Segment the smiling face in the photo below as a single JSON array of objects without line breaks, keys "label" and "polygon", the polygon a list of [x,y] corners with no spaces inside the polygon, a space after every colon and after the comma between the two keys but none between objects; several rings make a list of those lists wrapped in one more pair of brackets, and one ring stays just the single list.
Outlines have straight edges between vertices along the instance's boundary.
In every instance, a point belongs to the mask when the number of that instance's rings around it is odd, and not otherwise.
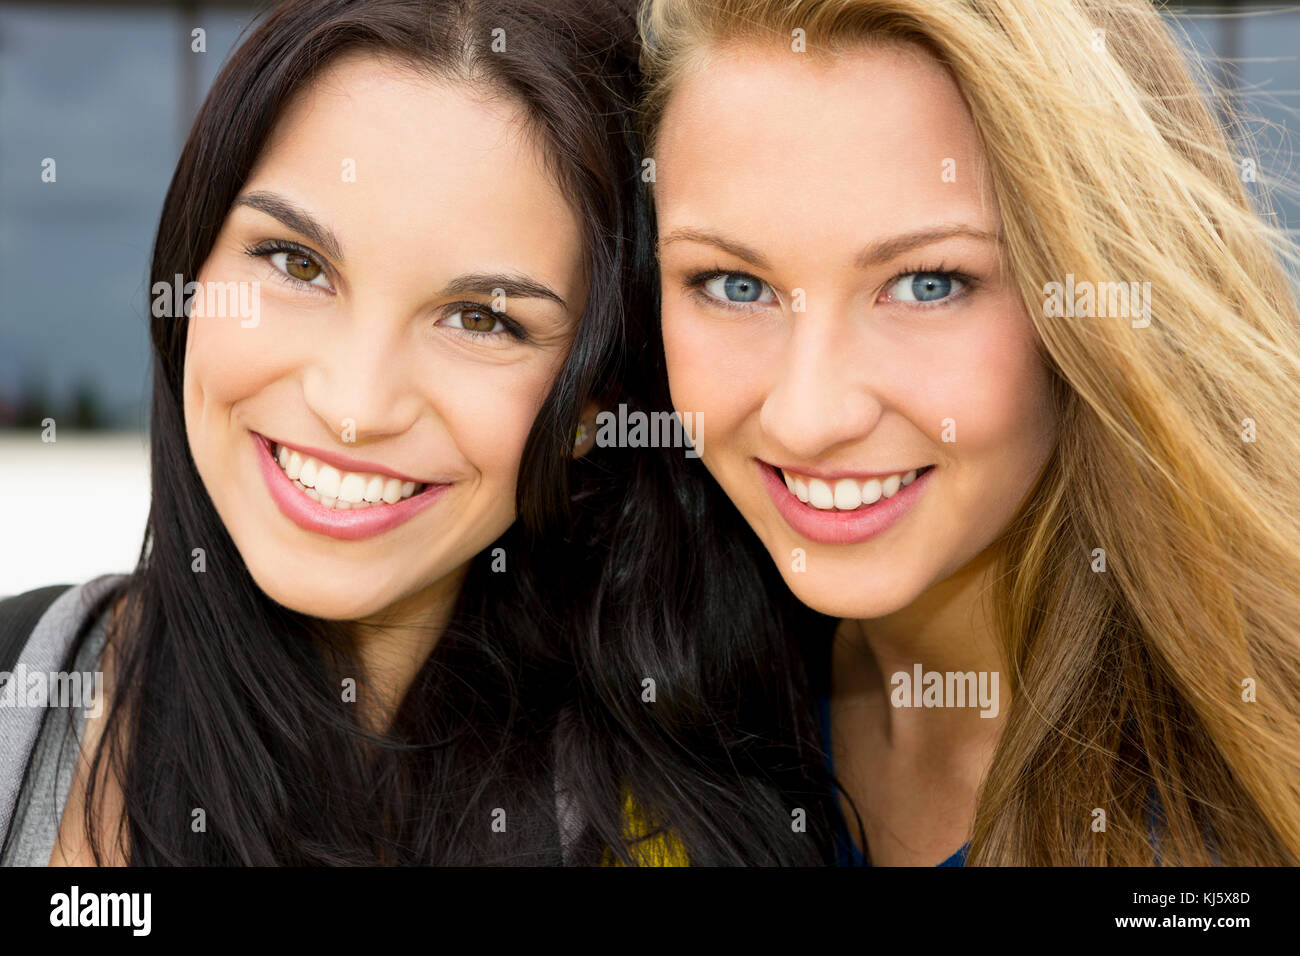
[{"label": "smiling face", "polygon": [[294,610],[332,619],[356,619],[408,608],[414,613],[456,592],[468,561],[506,530],[515,518],[515,485],[526,438],[569,348],[586,296],[580,223],[547,169],[519,107],[468,86],[426,77],[389,60],[355,54],[339,60],[288,104],[199,273],[200,296],[217,287],[241,291],[254,310],[207,308],[190,318],[184,374],[184,406],[189,443],[199,474],[255,581],[270,597]]},{"label": "smiling face", "polygon": [[662,286],[662,328],[674,406],[703,417],[703,461],[765,545],[794,593],[813,608],[838,617],[874,618],[898,611],[981,555],[1006,527],[1050,452],[1054,436],[1047,372],[1033,328],[999,257],[999,215],[973,121],[953,81],[933,58],[902,45],[858,47],[831,58],[755,44],[717,51],[679,81],[662,117],[655,150]]}]

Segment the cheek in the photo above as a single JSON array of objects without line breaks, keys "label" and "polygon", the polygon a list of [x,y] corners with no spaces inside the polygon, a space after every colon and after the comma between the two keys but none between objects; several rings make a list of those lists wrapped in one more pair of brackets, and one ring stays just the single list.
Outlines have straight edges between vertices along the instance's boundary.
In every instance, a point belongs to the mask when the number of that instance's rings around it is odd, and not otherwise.
[{"label": "cheek", "polygon": [[189,323],[185,372],[187,405],[191,396],[202,399],[205,405],[216,407],[226,406],[255,393],[282,363],[281,349],[274,347],[274,336],[268,328],[242,329],[237,321],[218,319],[190,319]]},{"label": "cheek", "polygon": [[317,340],[304,325],[307,319],[291,314],[283,314],[263,297],[257,326],[243,327],[237,317],[189,318],[183,380],[183,401],[189,439],[196,453],[219,436],[231,437],[225,431],[231,420],[231,408],[242,402],[251,401],[296,374],[308,357],[303,351],[305,344]]},{"label": "cheek", "polygon": [[685,398],[688,394],[695,394],[705,382],[701,372],[701,364],[698,343],[698,332],[693,335],[682,308],[667,304],[665,300],[661,310],[661,331],[665,355],[666,368],[674,403],[680,407],[678,396]]},{"label": "cheek", "polygon": [[1019,313],[1010,318],[980,324],[976,333],[944,345],[929,373],[918,380],[930,384],[926,394],[916,399],[918,422],[930,425],[926,430],[939,436],[939,451],[947,457],[966,504],[1000,520],[1015,508],[1047,457],[1054,437],[1054,422],[1050,407],[1049,373],[1037,346],[1037,338],[1027,317]]},{"label": "cheek", "polygon": [[461,375],[441,376],[430,399],[460,452],[478,474],[481,484],[501,492],[497,501],[513,507],[513,493],[526,443],[539,411],[549,392],[558,363],[533,362],[490,369],[466,368]]},{"label": "cheek", "polygon": [[731,331],[722,324],[697,320],[689,306],[665,306],[662,315],[662,331],[669,384],[674,408],[680,412],[701,415],[708,433],[724,441],[728,431],[738,425],[745,412],[753,403],[763,377],[760,365],[753,357],[737,347]]}]

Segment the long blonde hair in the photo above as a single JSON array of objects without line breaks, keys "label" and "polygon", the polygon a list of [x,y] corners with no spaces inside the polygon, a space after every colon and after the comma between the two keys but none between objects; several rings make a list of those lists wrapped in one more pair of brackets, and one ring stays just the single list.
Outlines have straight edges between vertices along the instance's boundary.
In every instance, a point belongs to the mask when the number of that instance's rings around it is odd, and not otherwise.
[{"label": "long blonde hair", "polygon": [[[751,41],[805,42],[811,55],[882,41],[920,44],[945,64],[965,98],[979,132],[1002,215],[1004,255],[1052,368],[1060,440],[1039,481],[1003,538],[995,601],[1012,697],[1007,723],[977,801],[970,864],[1209,865],[1296,864],[1300,857],[1300,308],[1286,268],[1300,261],[1294,242],[1266,223],[1270,208],[1261,183],[1248,189],[1232,147],[1212,109],[1215,86],[1147,0],[647,0],[642,9],[643,65],[650,82],[643,115],[649,145],[678,79],[718,48]],[[1045,316],[1046,283],[1078,280],[1151,282],[1149,323]]]}]

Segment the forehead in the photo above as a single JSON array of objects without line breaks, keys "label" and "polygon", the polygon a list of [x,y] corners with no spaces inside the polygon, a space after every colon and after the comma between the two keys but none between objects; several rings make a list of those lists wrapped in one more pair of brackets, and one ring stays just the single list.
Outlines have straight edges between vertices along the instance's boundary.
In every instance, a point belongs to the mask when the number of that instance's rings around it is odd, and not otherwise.
[{"label": "forehead", "polygon": [[527,271],[567,274],[581,253],[581,235],[576,213],[555,181],[541,141],[520,103],[474,85],[425,74],[393,58],[357,53],[338,58],[286,104],[248,181],[247,189],[272,188],[313,209],[340,237],[348,260],[362,245],[383,240],[392,255],[394,237],[430,259],[487,267],[507,249],[532,261]]},{"label": "forehead", "polygon": [[857,245],[870,236],[958,218],[994,230],[997,223],[982,152],[975,126],[956,84],[938,61],[918,47],[898,44],[859,45],[834,54],[792,52],[786,44],[747,43],[713,51],[680,80],[664,111],[656,143],[657,180],[654,193],[662,225],[681,224],[694,217],[711,225],[763,232],[793,244],[843,238]]}]

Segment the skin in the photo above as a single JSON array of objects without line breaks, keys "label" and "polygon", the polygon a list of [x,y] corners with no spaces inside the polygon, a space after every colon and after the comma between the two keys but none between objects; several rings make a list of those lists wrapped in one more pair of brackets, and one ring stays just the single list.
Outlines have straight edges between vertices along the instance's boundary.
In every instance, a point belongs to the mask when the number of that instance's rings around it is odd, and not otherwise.
[{"label": "skin", "polygon": [[[470,561],[514,523],[516,480],[526,439],[570,345],[587,296],[579,219],[548,171],[520,107],[486,91],[415,73],[404,65],[366,55],[341,57],[288,104],[199,273],[198,282],[260,282],[260,316],[252,328],[236,317],[190,317],[183,381],[188,442],[204,485],[256,583],[273,599],[295,611],[351,623],[371,693],[359,700],[365,720],[381,727],[428,655],[447,620]],[[394,529],[367,539],[344,541],[298,528],[272,501],[256,462],[250,431],[295,445],[337,451],[425,481],[451,483],[441,500]],[[91,864],[81,824],[89,758],[103,730],[102,719],[87,721],[82,760],[50,864]],[[561,302],[523,290],[508,292],[504,311],[527,335],[516,339],[488,312],[498,280],[479,291],[451,290],[453,279],[478,274],[513,277],[550,290]],[[292,203],[329,232],[337,249],[242,199],[270,195]],[[306,246],[315,261],[288,279],[283,271],[297,255],[250,255],[247,248],[281,238]],[[104,820],[116,820],[121,796],[110,786]],[[355,160],[355,182],[342,176],[344,158]],[[345,418],[355,422],[355,442],[343,441]],[[113,651],[104,661],[108,693]]]},{"label": "skin", "polygon": [[[656,149],[663,334],[674,406],[703,416],[708,436],[701,459],[758,535],[796,596],[817,610],[843,619],[832,652],[832,719],[836,770],[862,814],[873,863],[931,865],[948,858],[968,837],[977,792],[1010,702],[986,595],[996,544],[1050,453],[1055,434],[1047,371],[1033,327],[999,254],[1000,216],[973,121],[950,75],[925,52],[903,45],[863,45],[838,54],[793,54],[787,45],[754,42],[715,49],[675,89],[660,124]],[[936,466],[912,509],[887,530],[861,543],[825,545],[803,537],[784,520],[762,482],[759,462],[853,476]],[[921,662],[926,671],[1000,671],[1000,717],[981,718],[976,708],[892,708],[889,676]],[[974,279],[933,302],[907,301],[913,275],[944,270]],[[710,271],[750,277],[764,284],[756,302],[731,304],[721,280],[698,279]],[[899,236],[956,226],[987,237],[950,236],[862,256]],[[943,441],[944,419],[955,422],[956,442]],[[957,181],[943,181],[944,160],[952,159]],[[795,548],[806,553],[805,570],[795,570]]]}]

